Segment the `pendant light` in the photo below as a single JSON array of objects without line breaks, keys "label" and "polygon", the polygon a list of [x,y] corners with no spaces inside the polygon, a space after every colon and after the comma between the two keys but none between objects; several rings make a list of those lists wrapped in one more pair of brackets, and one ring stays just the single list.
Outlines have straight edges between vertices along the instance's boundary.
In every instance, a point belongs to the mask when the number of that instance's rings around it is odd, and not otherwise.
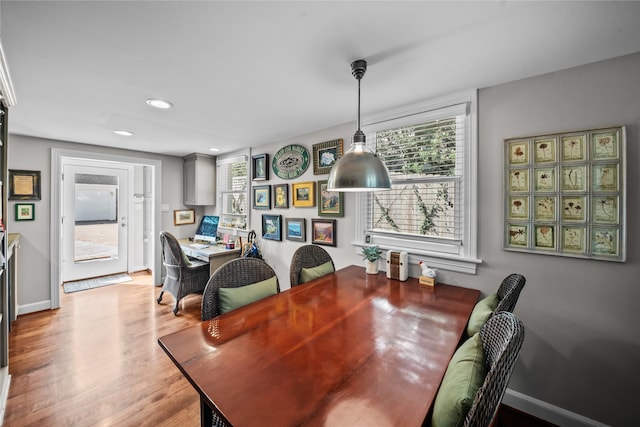
[{"label": "pendant light", "polygon": [[376,154],[366,147],[366,137],[360,128],[360,81],[366,72],[367,64],[366,60],[356,60],[351,65],[353,76],[358,80],[358,103],[357,130],[354,135],[351,147],[333,166],[330,172],[327,185],[327,191],[352,192],[361,192],[385,190],[391,190],[391,180],[387,167]]}]

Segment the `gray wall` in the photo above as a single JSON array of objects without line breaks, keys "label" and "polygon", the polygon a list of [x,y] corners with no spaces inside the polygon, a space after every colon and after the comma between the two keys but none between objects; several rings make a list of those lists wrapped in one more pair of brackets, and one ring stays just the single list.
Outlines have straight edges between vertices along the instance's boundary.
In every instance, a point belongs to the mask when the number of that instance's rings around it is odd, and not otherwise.
[{"label": "gray wall", "polygon": [[[640,103],[640,54],[628,56],[485,89],[479,91],[479,253],[483,261],[477,277],[460,277],[458,282],[488,292],[494,289],[501,278],[510,272],[521,272],[527,277],[527,283],[515,311],[526,325],[526,337],[522,354],[509,387],[530,396],[604,423],[614,425],[638,425],[632,415],[640,384],[640,317],[637,305],[640,298],[640,261],[638,257],[639,228],[637,223],[640,192],[638,183]],[[627,262],[620,263],[508,252],[501,249],[503,224],[502,205],[503,140],[512,137],[544,134],[609,126],[625,125],[627,129],[627,218]]]}]

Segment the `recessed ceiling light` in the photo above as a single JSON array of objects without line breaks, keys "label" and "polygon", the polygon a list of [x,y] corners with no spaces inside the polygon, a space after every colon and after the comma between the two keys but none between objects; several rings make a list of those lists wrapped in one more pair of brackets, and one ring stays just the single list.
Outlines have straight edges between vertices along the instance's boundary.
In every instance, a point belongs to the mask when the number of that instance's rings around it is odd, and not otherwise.
[{"label": "recessed ceiling light", "polygon": [[115,130],[114,133],[123,136],[133,136],[134,134],[133,132],[125,130]]},{"label": "recessed ceiling light", "polygon": [[214,152],[218,152],[221,150],[218,148],[209,148],[209,151]]},{"label": "recessed ceiling light", "polygon": [[165,100],[150,98],[146,100],[147,105],[157,108],[162,109],[168,109],[172,107],[174,105],[170,102]]}]

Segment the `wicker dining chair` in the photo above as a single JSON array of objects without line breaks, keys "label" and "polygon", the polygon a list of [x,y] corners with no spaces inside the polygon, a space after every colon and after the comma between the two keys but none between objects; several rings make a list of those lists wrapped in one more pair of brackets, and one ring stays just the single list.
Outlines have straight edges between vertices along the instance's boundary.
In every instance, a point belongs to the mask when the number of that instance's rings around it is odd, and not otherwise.
[{"label": "wicker dining chair", "polygon": [[496,313],[503,311],[513,312],[521,291],[526,283],[526,279],[523,275],[514,273],[506,277],[502,282],[497,292],[499,302],[494,312]]},{"label": "wicker dining chair", "polygon": [[487,368],[487,374],[476,394],[471,407],[465,419],[464,427],[484,427],[489,426],[495,415],[506,390],[509,380],[522,346],[524,338],[524,328],[520,320],[512,313],[503,311],[495,314],[483,326],[480,332],[480,338],[484,350],[485,364]]},{"label": "wicker dining chair", "polygon": [[191,294],[198,294],[202,293],[209,277],[209,263],[200,263],[191,265],[182,250],[177,239],[170,233],[164,231],[160,233],[160,238],[162,249],[162,259],[166,272],[161,292],[157,299],[158,305],[162,300],[164,292],[169,292],[175,299],[173,310],[174,315],[177,315],[179,301],[185,296]]},{"label": "wicker dining chair", "polygon": [[330,255],[322,247],[315,245],[304,245],[297,249],[293,254],[290,269],[290,286],[293,287],[301,284],[300,277],[300,273],[303,268],[313,268],[331,261],[331,263],[335,272],[335,265]]},{"label": "wicker dining chair", "polygon": [[280,292],[279,284],[276,273],[271,266],[261,259],[244,257],[231,260],[222,265],[212,274],[207,283],[203,294],[201,316],[202,320],[206,320],[211,319],[221,314],[220,309],[219,288],[236,288],[257,283],[275,277],[276,279],[276,292]]}]

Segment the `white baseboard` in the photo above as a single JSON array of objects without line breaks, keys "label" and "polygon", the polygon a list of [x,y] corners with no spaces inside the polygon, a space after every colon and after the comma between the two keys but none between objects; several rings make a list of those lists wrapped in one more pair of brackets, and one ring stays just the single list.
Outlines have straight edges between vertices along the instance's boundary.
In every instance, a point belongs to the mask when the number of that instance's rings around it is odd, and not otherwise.
[{"label": "white baseboard", "polygon": [[518,392],[510,389],[507,389],[504,397],[502,403],[544,420],[563,427],[607,427],[607,425],[559,407]]},{"label": "white baseboard", "polygon": [[22,305],[19,305],[17,314],[20,315],[34,312],[47,310],[51,309],[51,300],[47,300],[34,303]]}]

